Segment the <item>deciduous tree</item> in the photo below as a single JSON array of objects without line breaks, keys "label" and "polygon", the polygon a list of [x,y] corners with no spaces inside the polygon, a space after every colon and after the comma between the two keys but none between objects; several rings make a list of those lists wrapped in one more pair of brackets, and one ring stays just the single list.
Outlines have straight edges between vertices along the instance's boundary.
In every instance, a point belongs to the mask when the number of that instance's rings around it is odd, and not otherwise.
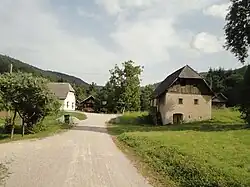
[{"label": "deciduous tree", "polygon": [[231,0],[231,4],[229,8],[229,11],[226,17],[226,21],[225,30],[226,41],[225,48],[230,51],[238,58],[240,62],[244,63],[248,55],[250,44],[250,1],[248,0]]},{"label": "deciduous tree", "polygon": [[33,126],[42,120],[46,116],[50,114],[59,110],[60,104],[56,98],[49,90],[47,86],[47,80],[43,78],[35,77],[30,74],[21,73],[15,73],[11,74],[9,73],[0,75],[0,94],[2,98],[3,103],[9,103],[4,107],[7,109],[12,109],[14,112],[14,116],[12,122],[12,130],[11,137],[13,137],[15,119],[17,112],[23,121],[29,128],[33,128]]},{"label": "deciduous tree", "polygon": [[141,93],[140,88],[140,76],[142,72],[142,67],[140,66],[134,65],[136,64],[132,61],[129,61],[122,63],[122,67],[115,65],[114,69],[110,70],[111,75],[109,81],[106,85],[106,89],[108,93],[108,99],[107,97],[108,102],[107,107],[114,112],[118,111],[120,112],[124,110],[124,109],[128,111],[136,111],[140,110],[140,97]]},{"label": "deciduous tree", "polygon": [[[226,43],[225,45],[226,49],[231,51],[241,63],[244,63],[248,57],[250,44],[250,0],[231,0],[231,4],[229,8],[229,11],[226,17],[225,33],[226,37]],[[240,92],[241,104],[241,110],[244,118],[250,125],[250,102],[249,98],[250,92],[250,70],[249,65],[245,74],[243,84],[242,90],[244,90]]]},{"label": "deciduous tree", "polygon": [[154,89],[152,85],[148,85],[144,87],[141,90],[141,94],[140,98],[141,102],[141,110],[144,111],[149,111],[150,109],[150,103],[151,99]]},{"label": "deciduous tree", "polygon": [[243,119],[250,124],[250,96],[249,98],[250,90],[250,66],[248,66],[248,67],[245,74],[242,87],[241,90],[239,90],[241,94],[240,93],[241,98],[241,102],[240,109],[241,110]]}]

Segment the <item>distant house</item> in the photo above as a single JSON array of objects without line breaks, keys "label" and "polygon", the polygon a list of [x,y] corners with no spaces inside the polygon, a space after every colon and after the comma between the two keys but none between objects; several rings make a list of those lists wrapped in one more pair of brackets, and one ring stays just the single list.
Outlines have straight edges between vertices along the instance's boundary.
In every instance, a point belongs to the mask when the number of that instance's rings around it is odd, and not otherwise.
[{"label": "distant house", "polygon": [[163,124],[176,124],[184,122],[198,121],[211,119],[211,114],[212,96],[214,95],[212,91],[204,79],[194,70],[190,66],[186,65],[176,71],[170,75],[162,82],[157,87],[154,92],[154,99],[152,103],[160,114],[161,120]]},{"label": "distant house", "polygon": [[94,108],[95,100],[94,96],[91,95],[82,101],[78,103],[77,109],[81,111],[89,112],[93,112],[95,111]]},{"label": "distant house", "polygon": [[212,106],[216,108],[221,108],[226,107],[226,104],[228,100],[226,96],[225,96],[221,93],[219,93],[215,95],[212,99]]},{"label": "distant house", "polygon": [[49,83],[48,86],[52,93],[56,94],[55,95],[61,102],[62,103],[61,110],[69,111],[73,111],[75,110],[76,100],[75,96],[75,92],[72,86],[68,83]]}]

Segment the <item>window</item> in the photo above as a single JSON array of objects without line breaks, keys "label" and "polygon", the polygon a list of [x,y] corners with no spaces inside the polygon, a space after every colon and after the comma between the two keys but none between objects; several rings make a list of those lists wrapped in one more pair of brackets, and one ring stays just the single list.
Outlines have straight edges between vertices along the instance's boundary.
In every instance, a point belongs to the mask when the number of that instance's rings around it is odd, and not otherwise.
[{"label": "window", "polygon": [[186,86],[186,80],[184,79],[180,79],[180,85],[182,86]]},{"label": "window", "polygon": [[74,109],[74,102],[72,102],[72,109]]},{"label": "window", "polygon": [[197,105],[199,104],[199,100],[198,99],[194,99],[194,104]]},{"label": "window", "polygon": [[179,104],[183,104],[183,99],[181,98],[179,98]]},{"label": "window", "polygon": [[67,102],[67,109],[69,106],[69,102]]}]

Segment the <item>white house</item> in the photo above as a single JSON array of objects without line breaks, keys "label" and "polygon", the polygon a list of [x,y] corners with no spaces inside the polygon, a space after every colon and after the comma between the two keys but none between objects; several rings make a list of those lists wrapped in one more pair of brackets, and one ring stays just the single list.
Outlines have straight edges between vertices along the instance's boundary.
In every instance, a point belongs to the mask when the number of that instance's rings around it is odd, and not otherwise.
[{"label": "white house", "polygon": [[75,91],[72,86],[68,83],[49,83],[48,86],[52,93],[54,93],[58,98],[61,102],[62,103],[61,110],[70,111],[74,111],[76,107],[75,104],[76,104]]}]

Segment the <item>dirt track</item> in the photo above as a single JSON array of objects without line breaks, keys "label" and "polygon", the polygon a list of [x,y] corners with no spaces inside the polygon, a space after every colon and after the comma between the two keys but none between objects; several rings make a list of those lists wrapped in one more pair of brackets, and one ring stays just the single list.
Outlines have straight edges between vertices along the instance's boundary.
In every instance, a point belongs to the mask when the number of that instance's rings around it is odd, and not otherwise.
[{"label": "dirt track", "polygon": [[7,163],[9,169],[10,175],[6,182],[6,187],[87,187],[150,187],[146,180],[141,176],[122,152],[116,147],[111,138],[106,132],[105,123],[114,115],[88,114],[88,119],[82,122],[75,128],[65,133],[46,138],[42,140],[22,141],[4,144],[0,144],[0,163]]}]

